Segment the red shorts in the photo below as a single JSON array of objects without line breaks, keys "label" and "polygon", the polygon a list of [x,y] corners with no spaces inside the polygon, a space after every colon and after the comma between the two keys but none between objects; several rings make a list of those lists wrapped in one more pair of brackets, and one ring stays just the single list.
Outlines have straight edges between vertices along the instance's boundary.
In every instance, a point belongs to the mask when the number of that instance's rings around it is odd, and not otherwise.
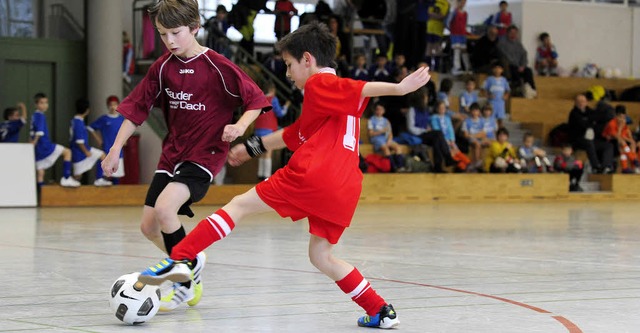
[{"label": "red shorts", "polygon": [[311,215],[307,212],[295,206],[283,197],[276,195],[268,181],[262,181],[256,187],[256,191],[258,195],[266,204],[272,208],[282,217],[289,217],[295,222],[306,217],[309,221],[309,233],[318,237],[324,238],[332,244],[337,244],[346,227],[327,221],[316,216]]}]

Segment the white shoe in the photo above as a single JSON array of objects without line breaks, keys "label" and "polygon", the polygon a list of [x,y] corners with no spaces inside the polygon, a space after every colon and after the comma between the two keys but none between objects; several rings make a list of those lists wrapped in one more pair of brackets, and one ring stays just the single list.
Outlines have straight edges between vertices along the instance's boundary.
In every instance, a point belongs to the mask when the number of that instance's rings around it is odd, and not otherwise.
[{"label": "white shoe", "polygon": [[94,185],[99,187],[112,186],[113,184],[112,182],[107,180],[103,178],[100,178],[94,181]]},{"label": "white shoe", "polygon": [[171,311],[175,309],[184,303],[192,300],[195,296],[194,287],[195,284],[192,280],[190,289],[179,283],[174,283],[172,288],[169,293],[161,298],[159,310],[165,312]]},{"label": "white shoe", "polygon": [[537,97],[537,93],[536,90],[533,89],[530,84],[526,83],[525,83],[523,87],[523,93],[525,98],[530,99]]},{"label": "white shoe", "polygon": [[61,178],[60,183],[61,186],[66,187],[77,187],[81,186],[81,183],[72,177],[68,177],[66,178]]}]

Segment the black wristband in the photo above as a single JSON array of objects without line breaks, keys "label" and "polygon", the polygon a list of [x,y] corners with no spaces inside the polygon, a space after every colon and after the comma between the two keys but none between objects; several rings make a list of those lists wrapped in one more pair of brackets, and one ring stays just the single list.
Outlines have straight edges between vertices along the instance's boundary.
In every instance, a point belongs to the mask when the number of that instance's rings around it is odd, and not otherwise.
[{"label": "black wristband", "polygon": [[252,136],[244,142],[247,152],[251,158],[258,156],[265,153],[267,151],[263,144],[262,140],[260,137],[256,136]]}]

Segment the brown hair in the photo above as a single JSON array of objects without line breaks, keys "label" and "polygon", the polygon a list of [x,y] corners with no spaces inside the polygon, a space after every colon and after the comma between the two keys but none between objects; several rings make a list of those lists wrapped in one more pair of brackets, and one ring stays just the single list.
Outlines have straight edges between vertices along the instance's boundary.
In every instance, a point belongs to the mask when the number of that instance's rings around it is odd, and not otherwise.
[{"label": "brown hair", "polygon": [[195,29],[200,27],[200,20],[199,9],[197,0],[160,0],[148,9],[149,14],[154,26],[159,23],[164,27],[169,29],[176,28],[183,26],[187,26],[191,30]]},{"label": "brown hair", "polygon": [[336,67],[334,60],[336,52],[337,39],[329,31],[328,27],[324,23],[312,22],[300,27],[276,43],[276,49],[280,52],[287,52],[295,59],[299,61],[303,56],[303,52],[308,52],[314,56],[319,67]]}]

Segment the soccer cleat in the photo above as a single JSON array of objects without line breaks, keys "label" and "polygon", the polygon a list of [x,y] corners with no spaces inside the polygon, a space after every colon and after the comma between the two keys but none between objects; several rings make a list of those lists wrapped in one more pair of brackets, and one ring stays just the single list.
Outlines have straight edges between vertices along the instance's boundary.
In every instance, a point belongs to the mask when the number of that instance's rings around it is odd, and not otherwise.
[{"label": "soccer cleat", "polygon": [[363,327],[379,328],[388,329],[396,327],[399,323],[399,320],[395,311],[392,305],[388,304],[381,307],[380,311],[374,316],[366,315],[358,319],[358,326]]},{"label": "soccer cleat", "polygon": [[166,258],[155,265],[149,267],[141,273],[137,280],[148,285],[158,285],[167,280],[175,282],[186,282],[190,280],[191,276],[191,271],[186,261],[175,261],[169,258]]},{"label": "soccer cleat", "polygon": [[203,286],[201,276],[201,274],[206,262],[206,254],[203,252],[201,252],[196,255],[197,261],[195,266],[192,270],[192,285],[194,292],[194,296],[191,300],[187,301],[189,306],[194,306],[199,303],[202,296],[203,290]]},{"label": "soccer cleat", "polygon": [[165,312],[171,311],[175,309],[183,303],[191,301],[195,295],[193,281],[188,289],[184,284],[178,283],[174,283],[171,290],[168,294],[161,298],[159,310]]},{"label": "soccer cleat", "polygon": [[60,183],[61,186],[66,187],[80,187],[81,185],[81,183],[72,177],[68,177],[66,178],[61,178]]},{"label": "soccer cleat", "polygon": [[112,182],[103,178],[99,178],[94,181],[94,186],[101,187],[112,186],[113,184]]}]

